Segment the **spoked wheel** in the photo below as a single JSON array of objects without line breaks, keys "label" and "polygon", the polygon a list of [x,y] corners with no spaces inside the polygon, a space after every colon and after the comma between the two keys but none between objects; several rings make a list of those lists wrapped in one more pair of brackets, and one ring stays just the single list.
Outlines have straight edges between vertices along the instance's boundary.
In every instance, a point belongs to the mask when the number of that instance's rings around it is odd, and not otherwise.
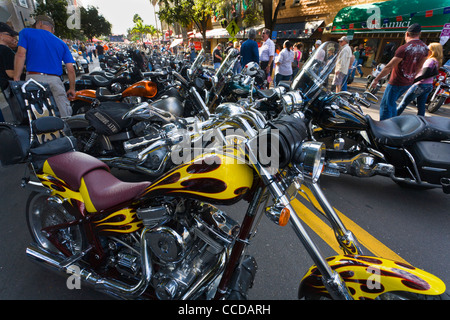
[{"label": "spoked wheel", "polygon": [[437,112],[442,105],[443,105],[446,100],[446,99],[445,95],[444,97],[440,97],[434,100],[427,105],[427,111],[431,113],[433,113]]},{"label": "spoked wheel", "polygon": [[[41,247],[58,254],[62,255],[61,250],[57,249],[48,238],[46,232],[42,229],[67,223],[77,219],[67,211],[62,204],[59,203],[47,194],[36,192],[32,192],[29,197],[27,202],[26,217],[27,222],[30,233],[34,241]],[[56,234],[56,239],[64,248],[69,254],[75,254],[83,250],[84,238],[84,234],[79,224],[65,228],[61,228]]]}]

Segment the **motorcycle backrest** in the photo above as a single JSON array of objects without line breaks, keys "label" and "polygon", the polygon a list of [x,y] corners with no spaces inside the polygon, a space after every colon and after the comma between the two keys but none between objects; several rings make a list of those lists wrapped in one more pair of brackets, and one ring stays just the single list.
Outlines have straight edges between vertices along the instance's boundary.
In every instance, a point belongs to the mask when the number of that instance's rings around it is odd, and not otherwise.
[{"label": "motorcycle backrest", "polygon": [[50,88],[48,84],[35,81],[33,78],[26,81],[9,81],[9,87],[3,91],[9,106],[13,118],[12,122],[15,124],[26,125],[32,121],[45,116],[54,116],[59,117],[60,115]]}]

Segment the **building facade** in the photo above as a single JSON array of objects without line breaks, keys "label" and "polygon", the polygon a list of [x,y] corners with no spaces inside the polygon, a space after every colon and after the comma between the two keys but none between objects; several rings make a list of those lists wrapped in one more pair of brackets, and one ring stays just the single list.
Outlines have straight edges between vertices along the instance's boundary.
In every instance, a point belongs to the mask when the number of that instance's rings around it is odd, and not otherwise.
[{"label": "building facade", "polygon": [[0,0],[0,21],[9,24],[14,30],[19,31],[24,28],[29,27],[34,23],[34,19],[30,16],[34,11],[36,7],[36,1],[32,0]]},{"label": "building facade", "polygon": [[[389,0],[385,1],[375,0],[282,0],[273,34],[273,38],[280,42],[286,39],[303,42],[307,51],[318,38],[323,41],[336,40],[345,35],[350,39],[350,45],[354,46],[362,44],[366,47],[367,57],[364,62],[365,67],[370,68],[373,61],[378,62],[382,59],[386,48],[391,46],[398,47],[404,43],[404,37],[407,27],[414,23],[422,24],[422,32],[421,39],[428,44],[432,42],[439,42],[439,36],[445,24],[450,22],[450,0]],[[278,1],[274,1],[273,8],[277,7]]]}]

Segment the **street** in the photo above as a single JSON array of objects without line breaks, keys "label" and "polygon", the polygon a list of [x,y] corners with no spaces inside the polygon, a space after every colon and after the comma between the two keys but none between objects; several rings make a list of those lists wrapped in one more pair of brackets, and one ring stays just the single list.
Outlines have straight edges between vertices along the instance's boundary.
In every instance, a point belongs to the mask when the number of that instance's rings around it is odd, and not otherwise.
[{"label": "street", "polygon": [[[418,268],[423,269],[441,278],[446,284],[450,286],[450,257],[448,245],[450,241],[450,196],[437,189],[424,191],[402,188],[386,177],[359,178],[341,175],[340,177],[331,177],[323,176],[320,181],[321,186],[330,203],[342,214],[344,222],[364,247],[366,255],[376,255],[409,263]],[[67,277],[57,275],[35,264],[26,257],[25,250],[31,239],[28,230],[25,217],[26,204],[29,191],[20,187],[21,178],[25,175],[25,165],[17,165],[0,169],[0,284],[0,299],[7,300],[48,299],[52,300],[95,299],[109,299],[109,297],[83,286],[80,290],[69,290],[66,285]],[[256,258],[258,268],[255,283],[249,294],[251,300],[292,300],[297,298],[297,290],[302,277],[313,263],[290,227],[279,227],[263,216],[256,237],[252,239],[248,252]],[[325,257],[341,254],[330,236],[322,218],[300,194],[295,203],[311,235],[318,245]],[[242,220],[247,204],[242,202],[225,209],[233,218]],[[359,78],[349,87],[350,91],[363,92],[360,88],[365,82],[365,78]],[[364,111],[374,119],[378,120],[379,103]],[[450,105],[445,105],[434,115],[450,117]],[[118,175],[124,179],[133,179],[133,176],[121,170]],[[414,106],[406,108],[405,114],[415,114]],[[382,92],[377,95],[381,101]]]}]

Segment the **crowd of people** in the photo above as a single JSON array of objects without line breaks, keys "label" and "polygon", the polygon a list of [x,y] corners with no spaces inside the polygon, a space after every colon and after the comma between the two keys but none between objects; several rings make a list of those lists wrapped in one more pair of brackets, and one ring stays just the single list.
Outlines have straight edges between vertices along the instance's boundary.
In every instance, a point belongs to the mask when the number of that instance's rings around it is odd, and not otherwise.
[{"label": "crowd of people", "polygon": [[[32,79],[48,84],[51,90],[61,117],[67,117],[72,115],[72,109],[68,98],[75,96],[75,85],[76,75],[74,66],[75,62],[72,52],[81,52],[82,56],[90,63],[94,62],[93,57],[103,60],[105,52],[109,50],[108,43],[97,42],[65,41],[54,35],[55,25],[53,19],[45,15],[35,16],[35,25],[31,28],[25,28],[17,32],[7,24],[2,22],[0,24],[0,85],[3,92],[7,88],[11,80],[15,81]],[[66,90],[61,79],[63,72],[62,62],[64,62],[69,82],[69,90]],[[5,120],[0,108],[0,122]]]},{"label": "crowd of people", "polygon": [[[371,85],[375,87],[380,79],[390,74],[389,81],[384,92],[380,107],[380,120],[387,119],[401,114],[409,103],[417,99],[417,115],[424,115],[427,96],[432,91],[433,79],[438,73],[439,67],[443,65],[443,46],[435,41],[427,46],[420,38],[421,32],[421,27],[418,23],[410,25],[405,34],[405,44],[396,49],[387,45],[382,58],[386,64],[385,68],[375,79]],[[299,70],[302,57],[303,43],[292,44],[290,40],[284,41],[282,49],[270,39],[270,30],[266,29],[262,30],[262,43],[260,47],[256,41],[256,31],[252,28],[248,33],[248,39],[240,45],[241,64],[244,65],[253,61],[259,64],[261,69],[265,71],[269,82],[273,81],[274,87],[282,80],[292,80]],[[351,48],[348,37],[344,36],[338,39],[340,48],[337,53],[333,52],[330,54],[337,54],[336,65],[332,82],[336,92],[347,90],[347,82],[350,77],[354,77],[357,71],[361,77],[365,76],[361,67],[367,59],[366,49],[362,43]],[[321,40],[317,40],[310,54],[319,48],[322,43]],[[220,57],[220,43],[215,50],[214,56]],[[397,100],[405,94],[398,107]],[[326,53],[322,49],[324,57]]]},{"label": "crowd of people", "polygon": [[[49,84],[62,117],[71,116],[71,109],[68,97],[75,96],[75,79],[74,60],[70,50],[80,51],[85,59],[92,63],[93,56],[101,60],[109,48],[107,43],[97,42],[65,42],[54,35],[55,24],[49,16],[42,15],[35,18],[36,22],[34,28],[25,28],[18,33],[5,23],[0,23],[0,85],[3,91],[7,86],[9,80],[26,80],[31,78]],[[433,78],[443,63],[443,49],[440,43],[432,43],[428,46],[420,40],[421,26],[413,23],[405,33],[405,44],[392,51],[392,56],[388,57],[386,66],[373,82],[373,87],[385,76],[391,74],[384,92],[380,107],[380,121],[400,114],[412,100],[417,99],[418,115],[424,115],[426,98],[432,89]],[[270,38],[271,32],[267,29],[263,29],[261,37],[263,41],[258,45],[255,28],[247,31],[247,39],[224,44],[219,43],[212,53],[212,60],[215,70],[219,67],[231,47],[239,50],[241,59],[235,66],[234,72],[239,73],[244,66],[251,62],[256,62],[265,73],[269,84],[275,86],[284,80],[291,80],[301,68],[301,61],[305,60],[302,42],[293,43],[289,40],[284,41],[282,48]],[[336,92],[347,89],[347,80],[358,72],[361,78],[365,75],[360,67],[365,60],[366,54],[363,43],[351,48],[348,37],[344,36],[338,40],[340,47],[337,53],[337,59],[332,82]],[[70,85],[67,93],[61,80],[62,70],[61,60],[65,63]],[[193,43],[189,42],[185,50],[191,63],[195,60],[197,54]],[[309,54],[318,50],[322,42],[318,39]],[[178,48],[167,45],[160,49],[172,52]],[[396,102],[404,93],[404,97],[398,107]],[[0,122],[4,120],[0,109]]]}]

